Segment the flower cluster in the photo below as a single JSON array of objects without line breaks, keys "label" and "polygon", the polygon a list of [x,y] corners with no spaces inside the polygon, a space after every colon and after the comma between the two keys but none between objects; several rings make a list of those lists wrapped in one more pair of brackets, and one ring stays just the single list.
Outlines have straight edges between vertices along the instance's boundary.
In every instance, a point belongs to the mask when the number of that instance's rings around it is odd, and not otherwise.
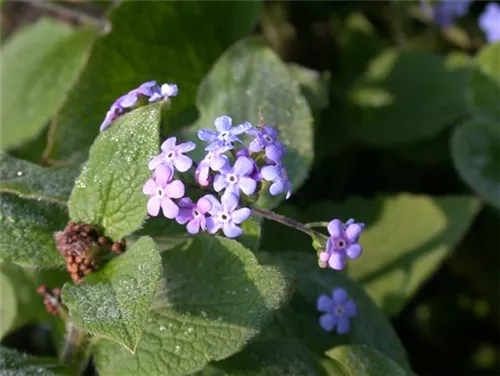
[{"label": "flower cluster", "polygon": [[[215,130],[201,129],[198,133],[198,138],[209,143],[205,148],[206,156],[198,163],[194,172],[194,179],[205,191],[212,184],[213,194],[204,195],[195,202],[189,197],[185,197],[186,187],[182,180],[175,179],[176,174],[188,172],[193,166],[193,160],[184,154],[195,149],[196,145],[192,142],[185,142],[177,145],[175,137],[168,138],[161,146],[161,153],[150,160],[149,169],[153,171],[152,176],[143,186],[143,193],[150,196],[147,205],[149,215],[158,216],[161,210],[164,216],[186,226],[188,233],[195,234],[204,229],[214,235],[220,230],[229,238],[240,236],[243,231],[239,225],[250,217],[251,211],[245,204],[254,201],[265,186],[264,182],[268,182],[270,195],[276,195],[285,192],[288,198],[291,193],[291,185],[281,159],[285,153],[285,147],[277,140],[278,132],[268,125],[253,127],[248,121],[233,127],[231,117],[221,116],[214,120]],[[253,136],[248,148],[244,147],[242,138],[246,135]]]},{"label": "flower cluster", "polygon": [[103,131],[108,127],[119,117],[131,110],[143,104],[156,102],[160,100],[165,100],[178,94],[178,89],[176,84],[164,84],[160,86],[154,81],[149,81],[144,83],[137,88],[118,98],[111,106],[105,117],[99,129]]}]

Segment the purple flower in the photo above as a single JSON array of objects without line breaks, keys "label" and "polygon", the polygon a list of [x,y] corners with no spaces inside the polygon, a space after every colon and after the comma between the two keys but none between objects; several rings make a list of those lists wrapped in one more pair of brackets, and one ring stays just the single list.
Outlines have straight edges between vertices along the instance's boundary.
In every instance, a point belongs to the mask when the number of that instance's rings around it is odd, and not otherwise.
[{"label": "purple flower", "polygon": [[491,2],[487,4],[485,9],[479,18],[479,26],[485,34],[487,42],[492,43],[500,40],[500,5],[497,3]]},{"label": "purple flower", "polygon": [[147,211],[152,216],[157,216],[161,208],[165,217],[171,219],[175,218],[179,214],[179,209],[172,199],[173,198],[180,198],[184,196],[185,188],[183,184],[180,180],[169,182],[173,175],[172,169],[164,165],[160,165],[155,171],[152,178],[147,181],[143,187],[143,193],[150,196],[147,205]]},{"label": "purple flower", "polygon": [[246,195],[250,195],[254,193],[257,185],[257,182],[249,176],[253,172],[254,166],[253,162],[250,158],[244,157],[240,157],[235,161],[233,169],[227,166],[221,170],[221,173],[214,177],[214,191],[219,192],[223,189],[225,189],[224,195],[229,194],[233,194],[239,198],[239,190],[243,191]]},{"label": "purple flower", "polygon": [[268,159],[273,162],[277,164],[281,162],[281,158],[285,151],[284,147],[277,139],[278,135],[278,131],[274,128],[270,126],[265,125],[261,128],[252,128],[246,132],[255,137],[251,142],[248,149],[253,152],[259,152],[263,149],[265,149],[265,154]]},{"label": "purple flower", "polygon": [[200,161],[195,173],[195,177],[197,181],[200,185],[205,186],[210,185],[211,179],[209,173],[210,168],[214,171],[219,171],[225,167],[229,162],[228,157],[223,154],[232,148],[229,146],[223,146],[225,147],[208,152],[204,159]]},{"label": "purple flower", "polygon": [[274,165],[266,166],[262,167],[261,172],[262,179],[272,182],[269,190],[271,195],[275,196],[282,193],[282,192],[286,191],[286,199],[290,198],[292,186],[290,181],[285,167],[281,165]]},{"label": "purple flower", "polygon": [[205,196],[199,199],[196,204],[192,202],[189,197],[182,198],[178,203],[180,209],[178,214],[175,220],[180,224],[184,224],[188,223],[186,227],[189,233],[194,234],[198,233],[200,229],[205,230],[206,226],[206,215],[212,208],[212,198],[216,200],[212,195],[211,199]]},{"label": "purple flower", "polygon": [[176,145],[176,137],[170,137],[161,145],[162,153],[152,159],[148,164],[149,169],[154,170],[163,163],[172,169],[176,169],[181,172],[184,172],[190,169],[193,163],[192,159],[182,154],[194,150],[196,146],[193,142],[187,142]]},{"label": "purple flower", "polygon": [[357,317],[357,309],[356,305],[352,299],[348,299],[348,293],[342,288],[335,288],[332,293],[331,298],[325,294],[322,294],[317,301],[317,308],[320,312],[324,312],[319,321],[321,327],[326,331],[330,332],[336,327],[337,333],[341,335],[347,333],[350,328],[349,317]]},{"label": "purple flower", "polygon": [[[455,19],[464,16],[468,11],[470,4],[472,0],[442,0],[434,6],[434,7],[431,11],[434,22],[442,27],[449,27],[454,23]],[[421,1],[422,7],[425,12],[429,12],[429,7],[426,1]]]},{"label": "purple flower", "polygon": [[178,89],[177,85],[173,84],[164,84],[160,87],[156,86],[150,96],[149,102],[155,102],[163,99],[167,99],[178,95]]},{"label": "purple flower", "polygon": [[211,151],[227,146],[232,147],[232,142],[243,142],[236,136],[248,131],[252,127],[250,123],[246,122],[232,128],[232,119],[226,115],[215,118],[214,122],[217,132],[206,129],[200,129],[198,132],[198,136],[201,140],[211,142],[204,150]]},{"label": "purple flower", "polygon": [[326,268],[326,262],[333,270],[341,270],[345,268],[346,264],[346,257],[350,259],[357,259],[362,254],[362,246],[358,242],[359,237],[364,228],[364,224],[354,222],[353,218],[343,224],[339,219],[335,219],[330,221],[327,228],[330,235],[327,242],[326,250],[320,253],[319,256],[320,261]]},{"label": "purple flower", "polygon": [[211,217],[207,218],[206,223],[207,228],[210,233],[214,234],[220,229],[222,229],[225,236],[229,238],[237,237],[243,233],[243,230],[237,226],[249,218],[251,214],[251,210],[248,208],[244,208],[236,209],[239,201],[238,197],[233,194],[229,193],[222,196],[220,204],[212,195],[212,208],[210,211]]},{"label": "purple flower", "polygon": [[[261,181],[262,179],[259,169],[254,159],[251,159],[251,160],[253,164],[253,169],[251,173],[248,176],[257,182]],[[243,156],[244,157],[249,157],[250,153],[248,149],[244,147],[241,147],[236,153],[236,158]]]}]

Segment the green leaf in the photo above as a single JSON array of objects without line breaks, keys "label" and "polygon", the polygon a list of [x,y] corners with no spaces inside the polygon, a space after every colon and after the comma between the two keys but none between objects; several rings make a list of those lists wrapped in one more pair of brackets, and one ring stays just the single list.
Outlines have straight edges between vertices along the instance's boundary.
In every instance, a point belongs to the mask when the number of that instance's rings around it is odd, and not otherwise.
[{"label": "green leaf", "polygon": [[145,329],[134,356],[116,344],[105,340],[99,341],[95,348],[95,360],[100,375],[133,374],[137,376],[156,374],[175,375],[189,374],[201,369],[210,361],[223,359],[239,351],[248,341],[259,333],[261,327],[270,319],[272,312],[280,306],[286,298],[286,281],[274,268],[260,266],[251,252],[234,240],[203,235],[198,235],[188,242],[176,248],[162,253],[164,271],[154,300],[151,306]]},{"label": "green leaf", "polygon": [[261,235],[261,222],[259,218],[252,216],[240,225],[244,232],[237,240],[254,253],[259,251]]},{"label": "green leaf", "polygon": [[70,93],[58,118],[52,125],[52,135],[46,155],[54,159],[66,159],[75,153],[80,153],[80,158],[85,156],[88,148],[98,133],[100,124],[112,103],[119,97],[149,80],[156,80],[160,83],[173,82],[179,86],[180,94],[173,101],[172,114],[177,113],[193,104],[199,82],[219,55],[232,43],[252,30],[259,16],[260,3],[255,1],[235,2],[159,2],[151,2],[147,8],[137,2],[124,2],[111,11],[109,18],[112,25],[110,33],[101,37],[96,41],[89,61],[80,79]]},{"label": "green leaf", "polygon": [[280,340],[258,340],[250,344],[237,354],[225,360],[209,365],[199,376],[305,376],[319,376],[324,374],[323,370],[318,362],[307,348],[296,342]]},{"label": "green leaf", "polygon": [[2,346],[0,348],[0,374],[7,376],[32,376],[55,376],[72,375],[66,367],[59,365],[55,359],[38,357],[19,352],[13,349]]},{"label": "green leaf", "polygon": [[490,204],[500,209],[500,118],[496,121],[492,121],[485,119],[475,119],[468,121],[456,128],[452,137],[451,146],[452,157],[456,169],[461,177],[476,193]]},{"label": "green leaf", "polygon": [[328,75],[325,73],[323,74],[319,72],[293,63],[288,64],[288,69],[291,75],[300,85],[302,93],[307,100],[311,108],[317,110],[321,110],[329,106],[328,80]]},{"label": "green leaf", "polygon": [[[290,74],[286,66],[272,50],[259,38],[250,38],[241,41],[232,46],[216,63],[209,74],[200,85],[197,98],[197,106],[200,112],[199,120],[186,133],[189,139],[193,139],[200,128],[213,128],[213,119],[224,114],[231,116],[235,125],[249,120],[255,126],[259,120],[259,111],[262,110],[265,122],[276,127],[280,132],[280,139],[287,148],[287,153],[283,159],[295,192],[307,177],[313,159],[312,130],[312,119],[309,107],[297,83]],[[259,202],[260,206],[272,206],[285,197],[275,198],[264,197]],[[202,158],[204,151],[202,147],[193,152],[194,156]]]},{"label": "green leaf", "polygon": [[62,300],[68,307],[70,316],[75,325],[101,337],[111,339],[125,346],[130,352],[134,353],[141,336],[150,305],[152,301],[161,273],[161,259],[154,241],[148,237],[142,237],[129,249],[122,255],[113,259],[103,268],[87,276],[81,284],[77,285],[70,283],[64,285],[62,292]]},{"label": "green leaf", "polygon": [[370,347],[362,345],[347,345],[335,347],[325,353],[337,363],[342,370],[342,375],[349,376],[370,376],[377,375],[404,376],[409,374],[395,362]]},{"label": "green leaf", "polygon": [[[390,147],[395,145],[406,144],[431,138],[467,114],[467,107],[466,95],[469,76],[468,69],[447,67],[444,59],[430,53],[413,51],[401,52],[387,48],[370,63],[368,70],[355,85],[350,94],[352,103],[359,107],[360,117],[359,136],[364,143],[379,147]],[[419,102],[418,98],[426,98]]]},{"label": "green leaf", "polygon": [[[357,198],[352,198],[341,204],[336,204],[325,202],[316,204],[301,215],[302,221],[329,221],[336,217],[344,221],[350,218],[366,223],[366,227],[360,238],[360,242],[364,249],[364,253],[359,259],[350,261],[347,270],[349,275],[364,287],[366,291],[382,310],[391,315],[396,315],[424,282],[435,272],[442,262],[460,242],[467,232],[480,208],[478,200],[470,196],[451,196],[437,197],[402,194],[397,196],[380,196],[373,200]],[[300,234],[284,235],[282,229],[280,239],[288,239],[280,244],[264,238],[263,243],[268,244],[266,250],[291,250],[312,251],[311,242],[307,236]],[[263,230],[264,234],[273,234],[275,226],[267,224],[268,228]]]},{"label": "green leaf", "polygon": [[17,302],[15,294],[15,290],[10,280],[7,276],[0,272],[0,303],[1,301],[0,310],[0,338],[4,336],[14,324],[16,318],[17,312]]},{"label": "green leaf", "polygon": [[473,108],[476,112],[488,114],[496,119],[500,119],[500,108],[499,104],[500,96],[500,42],[487,45],[477,54],[475,62],[475,69],[471,75],[470,88],[470,97]]},{"label": "green leaf", "polygon": [[159,152],[159,130],[161,103],[137,109],[117,119],[113,125],[105,131],[99,134],[90,151],[89,159],[77,181],[71,195],[69,202],[69,209],[70,217],[76,222],[82,222],[99,226],[103,228],[106,235],[114,240],[118,240],[131,233],[138,228],[146,217],[147,213],[146,205],[148,197],[142,193],[142,187],[151,175],[148,164],[151,158]]},{"label": "green leaf", "polygon": [[4,152],[0,152],[0,192],[11,193],[23,198],[40,200],[64,204],[68,198],[79,170],[77,167],[54,167],[46,168],[10,156]]},{"label": "green leaf", "polygon": [[11,194],[0,194],[0,201],[0,242],[0,262],[10,262],[27,267],[56,267],[65,265],[65,261],[59,254],[56,248],[53,233],[64,228],[67,222],[67,214],[65,209],[61,206],[34,200],[25,200]]},{"label": "green leaf", "polygon": [[9,94],[2,97],[1,137],[1,148],[6,149],[18,146],[36,136],[61,106],[72,83],[76,80],[86,61],[88,51],[92,41],[96,35],[96,31],[90,29],[72,30],[68,25],[48,19],[42,19],[31,25],[23,28],[7,40],[2,50],[2,91]]},{"label": "green leaf", "polygon": [[[290,277],[295,279],[298,296],[305,298],[304,303],[294,306],[293,310],[285,311],[282,315],[291,315],[294,325],[287,324],[289,330],[296,331],[295,336],[303,339],[310,346],[321,347],[326,345],[330,346],[347,343],[369,345],[392,359],[405,368],[409,367],[405,351],[394,330],[386,317],[376,306],[360,287],[350,280],[341,272],[333,272],[333,270],[318,268],[316,255],[311,251],[310,253],[298,252],[266,253],[262,254],[263,259],[278,267]],[[315,310],[317,298],[322,294],[330,294],[335,287],[343,287],[357,304],[358,316],[351,320],[351,328],[347,335],[339,336],[324,332],[320,327],[318,321],[320,314]],[[307,320],[302,320],[294,315],[304,310],[306,314]],[[295,303],[300,301],[294,298]],[[316,320],[310,318],[315,316]]]}]

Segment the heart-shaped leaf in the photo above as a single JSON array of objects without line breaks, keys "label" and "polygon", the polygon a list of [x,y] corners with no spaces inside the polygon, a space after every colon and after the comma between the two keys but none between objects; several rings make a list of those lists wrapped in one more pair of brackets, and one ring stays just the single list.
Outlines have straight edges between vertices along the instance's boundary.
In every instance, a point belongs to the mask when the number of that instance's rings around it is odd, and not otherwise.
[{"label": "heart-shaped leaf", "polygon": [[[463,68],[453,69],[446,66],[445,60],[436,55],[423,52],[400,52],[393,49],[389,49],[384,51],[372,61],[365,75],[361,77],[352,90],[351,97],[353,104],[360,107],[361,121],[358,134],[365,143],[381,147],[388,147],[400,144],[406,144],[430,138],[438,134],[467,113],[466,91],[470,72]],[[417,104],[414,98],[426,98]]]},{"label": "heart-shaped leaf", "polygon": [[463,124],[456,128],[453,135],[451,145],[453,161],[456,169],[463,180],[476,192],[489,203],[500,210],[500,118],[496,121],[492,121],[485,119],[474,119]]},{"label": "heart-shaped leaf", "polygon": [[400,376],[411,375],[411,373],[407,372],[396,363],[383,355],[374,349],[364,345],[346,345],[335,347],[325,353],[338,364],[341,370],[341,375],[350,376],[364,376],[381,375]]},{"label": "heart-shaped leaf", "polygon": [[175,83],[179,86],[180,93],[173,103],[171,114],[177,113],[193,105],[196,92],[199,83],[217,57],[232,43],[252,30],[259,17],[260,5],[259,1],[231,2],[193,2],[157,1],[149,3],[147,7],[138,2],[121,2],[110,13],[111,31],[97,40],[92,51],[89,61],[78,82],[69,94],[67,100],[57,118],[52,124],[46,156],[55,159],[66,159],[76,153],[81,154],[76,157],[83,160],[90,145],[98,133],[99,126],[111,104],[117,98],[149,80],[156,80],[160,83],[168,82]]},{"label": "heart-shaped leaf", "polygon": [[77,285],[69,283],[64,286],[62,292],[63,301],[67,305],[72,320],[78,327],[102,337],[111,339],[124,345],[130,351],[134,353],[141,336],[150,305],[154,295],[161,272],[161,260],[156,245],[150,237],[142,237],[129,249],[122,255],[113,259],[104,267],[86,277],[83,283]]},{"label": "heart-shaped leaf", "polygon": [[210,361],[223,359],[239,351],[252,338],[256,335],[286,298],[287,292],[285,279],[275,268],[260,266],[251,252],[235,240],[204,235],[198,235],[183,245],[162,253],[164,272],[154,300],[151,306],[142,338],[134,356],[115,343],[104,340],[98,342],[95,348],[96,365],[101,376],[133,373],[138,376],[155,374],[176,375],[187,375],[201,369]]},{"label": "heart-shaped leaf", "polygon": [[33,199],[65,204],[69,196],[79,170],[77,167],[54,167],[46,168],[10,156],[4,152],[0,152],[0,192],[12,193],[23,198]]},{"label": "heart-shaped leaf", "polygon": [[[274,52],[259,38],[249,38],[236,43],[218,60],[199,88],[196,103],[201,115],[193,127],[186,131],[184,136],[193,140],[199,128],[212,128],[214,119],[223,114],[231,116],[235,125],[249,120],[255,126],[259,120],[259,110],[263,113],[265,123],[276,127],[280,132],[280,139],[287,148],[287,153],[283,159],[294,190],[298,189],[307,177],[313,159],[312,130],[312,119],[310,110],[297,82],[292,77],[286,66]],[[266,197],[258,203],[262,206],[275,206],[279,200]],[[199,158],[204,157],[204,148],[199,148],[192,154]]]},{"label": "heart-shaped leaf", "polygon": [[69,201],[69,212],[72,220],[100,226],[104,229],[106,235],[113,239],[118,240],[136,230],[147,216],[146,206],[148,198],[142,192],[142,187],[151,175],[148,165],[149,160],[159,152],[159,130],[161,103],[152,105],[140,108],[116,120],[111,127],[100,133],[90,151],[89,159],[76,182]]},{"label": "heart-shaped leaf", "polygon": [[90,45],[96,35],[96,31],[89,29],[77,31],[72,29],[66,24],[49,19],[41,19],[35,23],[21,29],[8,39],[2,49],[2,91],[9,94],[2,96],[1,136],[1,148],[6,149],[18,146],[39,134],[42,129],[62,104],[71,85],[77,78],[85,63]]},{"label": "heart-shaped leaf", "polygon": [[53,233],[65,227],[67,220],[67,214],[65,208],[57,205],[34,200],[26,200],[10,194],[0,194],[0,201],[0,250],[0,261],[15,263],[27,267],[57,267],[65,264],[65,260],[60,256],[56,248]]}]

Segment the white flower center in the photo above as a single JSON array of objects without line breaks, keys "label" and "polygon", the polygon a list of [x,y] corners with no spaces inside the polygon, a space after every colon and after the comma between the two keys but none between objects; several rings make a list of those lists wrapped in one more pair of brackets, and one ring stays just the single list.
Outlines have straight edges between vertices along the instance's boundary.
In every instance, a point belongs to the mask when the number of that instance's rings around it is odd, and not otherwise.
[{"label": "white flower center", "polygon": [[343,307],[339,305],[337,305],[334,310],[334,314],[339,317],[343,316],[345,311]]},{"label": "white flower center", "polygon": [[266,134],[267,135],[263,135],[265,136],[263,137],[266,142],[266,143],[271,144],[272,144],[274,140],[273,139],[271,136]]},{"label": "white flower center", "polygon": [[225,212],[224,212],[219,215],[219,220],[220,218],[221,222],[225,223],[229,223],[231,221],[231,217],[229,213]]},{"label": "white flower center", "polygon": [[228,183],[233,185],[237,183],[238,181],[238,177],[236,175],[232,174],[228,174],[226,179]]},{"label": "white flower center", "polygon": [[157,188],[157,193],[156,193],[159,198],[163,198],[164,194],[164,192],[162,188]]},{"label": "white flower center", "polygon": [[335,244],[336,248],[340,249],[344,249],[347,245],[346,241],[344,239],[340,238],[336,238],[335,240]]}]

